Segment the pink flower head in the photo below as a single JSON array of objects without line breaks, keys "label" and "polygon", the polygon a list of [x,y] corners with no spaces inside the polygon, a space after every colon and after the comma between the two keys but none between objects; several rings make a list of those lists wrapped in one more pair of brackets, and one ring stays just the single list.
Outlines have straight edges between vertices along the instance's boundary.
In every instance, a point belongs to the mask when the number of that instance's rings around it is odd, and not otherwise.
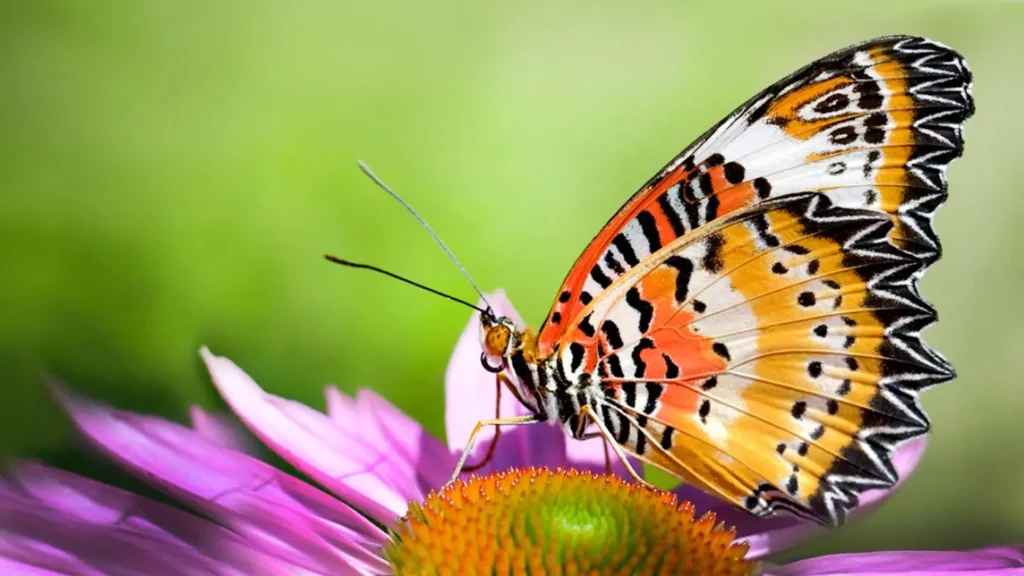
[{"label": "pink flower head", "polygon": [[[476,421],[494,417],[496,398],[495,376],[481,367],[478,321],[473,317],[457,343],[445,377],[447,445],[373,391],[361,390],[353,397],[327,386],[327,414],[266,392],[232,361],[203,349],[201,353],[215,385],[235,415],[253,435],[307,478],[299,479],[252,457],[248,439],[232,423],[194,407],[191,427],[149,416],[125,412],[79,396],[57,383],[55,394],[83,435],[103,454],[180,505],[171,506],[40,464],[16,463],[0,481],[0,574],[84,574],[138,573],[157,574],[389,574],[390,568],[381,551],[389,539],[386,529],[407,512],[409,501],[420,501],[447,481]],[[877,573],[896,565],[922,573],[943,573],[971,567],[990,572],[1024,564],[1019,547],[954,553],[891,552],[807,560],[776,569],[779,576],[833,573]],[[539,424],[503,430],[493,458],[477,474],[528,466],[571,467],[604,471],[606,454],[600,440],[569,440],[558,427]],[[673,491],[701,511],[714,511],[750,545],[749,559],[759,559],[791,547],[825,529],[790,516],[757,518],[685,485]],[[908,444],[893,456],[901,480],[909,476],[924,452],[925,439]],[[852,518],[865,514],[892,495],[894,489],[865,492]],[[497,314],[519,318],[503,293],[488,296]],[[508,393],[499,402],[502,416],[525,414],[525,409]],[[469,462],[481,459],[494,432],[486,430]],[[614,462],[613,473],[628,479],[623,466]]]}]

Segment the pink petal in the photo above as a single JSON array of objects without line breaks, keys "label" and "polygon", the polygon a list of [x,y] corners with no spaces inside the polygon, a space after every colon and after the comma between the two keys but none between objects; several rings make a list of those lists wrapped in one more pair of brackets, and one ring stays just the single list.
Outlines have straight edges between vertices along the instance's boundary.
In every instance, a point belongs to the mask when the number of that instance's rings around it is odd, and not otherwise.
[{"label": "pink petal", "polygon": [[895,575],[925,576],[946,574],[1007,575],[1024,573],[1024,546],[997,547],[971,551],[893,551],[866,553],[838,554],[799,561],[771,571],[769,576],[802,576],[847,575],[870,576]]},{"label": "pink petal", "polygon": [[[33,560],[34,564],[18,560],[10,559],[0,556],[0,574],[5,574],[13,576],[103,576],[100,572],[90,569],[86,571],[85,567],[79,566],[77,561],[65,563],[61,561],[55,561],[47,559],[39,559]],[[40,562],[46,562],[52,569],[41,567]]]},{"label": "pink petal", "polygon": [[285,574],[297,568],[266,555],[226,529],[184,511],[65,472],[36,464],[26,463],[15,467],[9,480],[0,480],[0,567],[6,562],[3,574],[52,572],[65,574],[144,573]]},{"label": "pink petal", "polygon": [[364,389],[358,392],[358,405],[370,416],[371,424],[368,428],[374,430],[377,439],[402,452],[406,460],[415,464],[415,468],[423,494],[440,487],[449,479],[456,462],[444,443],[430,434],[417,422],[373,391]]},{"label": "pink petal", "polygon": [[120,411],[78,397],[55,385],[56,395],[81,431],[101,450],[133,474],[167,492],[256,543],[268,553],[311,570],[350,570],[352,566],[383,566],[377,550],[387,540],[383,532],[356,512],[317,489],[245,454],[225,448],[208,440],[193,430],[165,420]]},{"label": "pink petal", "polygon": [[325,386],[326,413],[333,422],[346,433],[356,434],[371,421],[359,408],[359,404],[355,399],[340,391],[333,385]]},{"label": "pink petal", "polygon": [[325,388],[328,416],[346,437],[344,442],[368,445],[382,454],[397,450],[399,456],[394,463],[402,469],[399,474],[408,482],[414,483],[417,487],[409,499],[421,499],[430,491],[439,487],[448,479],[456,462],[442,442],[432,436],[420,425],[378,395],[368,390],[360,390],[358,400],[349,397],[332,386]]},{"label": "pink petal", "polygon": [[[480,358],[482,352],[480,319],[478,314],[474,314],[460,336],[448,365],[445,378],[447,439],[449,448],[457,454],[465,448],[471,432],[479,421],[496,417],[496,390],[495,375],[485,370],[481,365]],[[493,459],[476,473],[480,475],[514,466],[537,465],[554,467],[568,465],[565,453],[565,435],[558,427],[543,423],[515,427],[503,426]],[[525,325],[503,292],[499,290],[486,297],[498,316],[509,316],[520,328]],[[527,415],[529,411],[507,390],[502,390],[499,414],[503,417]],[[481,462],[495,433],[494,427],[487,427],[479,434],[473,455],[468,460],[469,464]]]},{"label": "pink petal", "polygon": [[211,413],[194,404],[190,409],[190,417],[192,421],[192,427],[200,434],[217,444],[230,449],[252,454],[254,449],[250,440],[236,420],[225,415]]},{"label": "pink petal", "polygon": [[[791,548],[821,533],[826,532],[829,528],[783,513],[765,517],[757,517],[688,485],[682,485],[673,490],[681,500],[691,501],[699,512],[715,511],[719,519],[736,528],[739,541],[746,541],[751,546],[747,558],[759,559]],[[899,479],[891,489],[874,489],[863,492],[859,499],[859,505],[848,513],[848,522],[862,517],[877,508],[897,490],[915,469],[927,446],[928,435],[910,441],[899,448],[892,457]]]},{"label": "pink petal", "polygon": [[228,359],[216,356],[203,347],[201,354],[221,395],[240,419],[258,438],[291,464],[345,501],[357,507],[382,523],[389,524],[407,511],[408,500],[421,497],[414,481],[402,470],[409,468],[395,452],[355,441],[325,415],[300,404],[265,393],[248,375]]}]

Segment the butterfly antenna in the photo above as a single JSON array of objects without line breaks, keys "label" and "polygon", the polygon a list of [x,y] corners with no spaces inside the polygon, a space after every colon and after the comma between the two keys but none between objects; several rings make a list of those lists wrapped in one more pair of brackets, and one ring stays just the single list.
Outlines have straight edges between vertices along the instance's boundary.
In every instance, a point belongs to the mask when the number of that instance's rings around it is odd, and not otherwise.
[{"label": "butterfly antenna", "polygon": [[325,258],[329,261],[333,263],[348,267],[371,270],[403,282],[461,304],[478,311],[486,316],[493,316],[488,310],[482,309],[464,300],[432,288],[378,267],[372,265],[357,263],[342,259],[326,253]]},{"label": "butterfly antenna", "polygon": [[[412,206],[395,192],[373,172],[369,166],[362,160],[358,160],[357,165],[369,178],[405,208],[421,224],[448,256],[486,305],[487,310],[493,310],[483,293],[463,266],[453,253],[425,220],[422,216],[417,213]],[[397,277],[402,280],[442,295],[454,300],[458,299],[438,292],[403,278]],[[397,276],[378,269],[380,271],[393,277]],[[358,267],[373,268],[368,266],[356,266]]]}]

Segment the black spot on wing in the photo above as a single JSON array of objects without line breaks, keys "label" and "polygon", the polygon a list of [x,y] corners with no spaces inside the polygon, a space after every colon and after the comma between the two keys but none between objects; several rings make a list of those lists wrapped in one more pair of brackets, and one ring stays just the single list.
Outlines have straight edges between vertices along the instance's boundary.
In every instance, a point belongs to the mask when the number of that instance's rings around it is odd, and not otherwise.
[{"label": "black spot on wing", "polygon": [[606,361],[610,372],[613,377],[618,378],[624,378],[624,372],[622,368],[620,358],[615,354],[607,356]]},{"label": "black spot on wing", "polygon": [[620,233],[613,239],[612,244],[620,253],[629,266],[636,266],[639,262],[635,252],[627,237],[624,234]]},{"label": "black spot on wing", "polygon": [[644,350],[656,348],[652,339],[644,337],[633,348],[631,355],[635,368],[635,377],[640,378],[644,377],[646,370],[646,364],[642,357],[642,353]]},{"label": "black spot on wing", "polygon": [[680,372],[679,368],[673,361],[671,357],[667,354],[663,353],[662,357],[666,367],[665,374],[665,378],[669,380],[677,378]]},{"label": "black spot on wing", "polygon": [[679,213],[672,207],[669,196],[676,188],[672,188],[667,191],[658,197],[658,203],[663,213],[668,220],[676,237],[682,236],[686,231]]},{"label": "black spot on wing", "polygon": [[649,246],[649,253],[653,254],[662,246],[655,218],[651,213],[645,210],[640,212],[637,216],[637,220],[640,225],[643,234]]},{"label": "black spot on wing", "polygon": [[569,347],[571,361],[570,370],[573,372],[577,372],[581,366],[585,356],[585,349],[583,345],[578,342],[572,342]]},{"label": "black spot on wing", "polygon": [[672,439],[675,429],[670,426],[666,426],[663,432],[660,440],[660,444],[663,449],[667,450],[671,449],[673,444]]},{"label": "black spot on wing", "polygon": [[867,81],[857,82],[854,86],[854,92],[858,93],[857,106],[863,110],[874,110],[880,108],[883,104],[883,99],[877,82]]},{"label": "black spot on wing", "polygon": [[852,126],[848,125],[834,129],[829,135],[829,139],[832,144],[839,146],[844,146],[853,143],[858,137],[856,129]]},{"label": "black spot on wing", "polygon": [[623,395],[623,401],[629,408],[635,408],[637,400],[636,389],[636,382],[626,382],[619,385]]},{"label": "black spot on wing", "polygon": [[706,201],[705,218],[705,222],[710,222],[718,218],[718,211],[720,204],[719,200],[716,196],[712,196]]},{"label": "black spot on wing", "polygon": [[708,272],[715,273],[721,271],[723,264],[721,258],[721,254],[724,244],[724,240],[720,233],[710,235],[704,242],[705,248],[705,254],[702,260],[702,265]]},{"label": "black spot on wing", "polygon": [[790,495],[796,495],[798,491],[798,480],[795,475],[791,475],[788,479],[786,487],[787,491]]},{"label": "black spot on wing", "polygon": [[728,362],[732,360],[727,346],[723,343],[719,342],[712,343],[712,350],[718,355]]},{"label": "black spot on wing", "polygon": [[865,163],[863,167],[863,176],[866,178],[870,178],[874,170],[874,164],[880,159],[881,155],[880,150],[872,150],[868,155],[867,161]]},{"label": "black spot on wing", "polygon": [[848,95],[841,93],[834,93],[819,102],[813,107],[814,111],[820,114],[829,114],[841,111],[847,108],[850,102]]},{"label": "black spot on wing", "polygon": [[886,135],[886,125],[888,121],[887,114],[880,112],[876,112],[867,117],[864,122],[866,129],[863,139],[870,144],[881,144],[885,141]]},{"label": "black spot on wing", "polygon": [[821,375],[823,370],[822,363],[819,361],[813,361],[808,364],[808,374],[813,378],[817,378]]},{"label": "black spot on wing", "polygon": [[[646,435],[640,430],[638,430],[636,444],[634,449],[638,455],[644,455],[646,448]],[[647,423],[647,417],[641,414],[642,415],[637,415],[636,420],[637,426],[642,429],[646,427]]]},{"label": "black spot on wing", "polygon": [[645,333],[649,330],[653,317],[654,309],[653,305],[648,302],[641,297],[638,289],[635,285],[627,291],[625,300],[628,305],[638,312],[639,318],[639,329],[641,333]]},{"label": "black spot on wing", "polygon": [[592,268],[590,272],[590,276],[597,284],[603,288],[607,288],[611,284],[612,280],[608,277],[600,267],[600,266],[595,264]]},{"label": "black spot on wing", "polygon": [[734,185],[741,183],[745,177],[745,170],[743,166],[736,162],[728,162],[723,167],[725,176],[728,183]]},{"label": "black spot on wing", "polygon": [[605,252],[603,260],[604,260],[605,265],[615,273],[621,275],[625,273],[625,269],[622,265],[614,256],[611,250]]},{"label": "black spot on wing", "polygon": [[752,182],[757,195],[761,199],[766,199],[770,196],[772,187],[768,180],[763,177],[758,177]]},{"label": "black spot on wing", "polygon": [[662,384],[651,382],[646,383],[647,399],[643,411],[647,414],[652,414],[657,408],[658,401],[663,392],[664,388]]},{"label": "black spot on wing", "polygon": [[616,350],[622,347],[624,343],[621,337],[619,329],[615,322],[611,320],[606,320],[602,323],[601,328],[606,340],[613,350]]},{"label": "black spot on wing", "polygon": [[587,336],[587,337],[591,338],[596,334],[595,329],[591,323],[591,317],[592,313],[585,316],[581,321],[578,326],[581,332]]},{"label": "black spot on wing", "polygon": [[693,263],[688,259],[678,255],[673,255],[666,260],[665,264],[676,269],[677,273],[675,284],[675,299],[677,303],[681,303],[686,300],[690,281],[693,271]]},{"label": "black spot on wing", "polygon": [[701,204],[698,202],[691,202],[684,202],[684,210],[687,221],[691,230],[698,228],[701,224],[700,208]]},{"label": "black spot on wing", "polygon": [[698,179],[699,187],[701,191],[701,194],[696,196],[696,198],[702,198],[709,195],[713,194],[713,187],[711,178],[711,174],[705,172],[700,175]]},{"label": "black spot on wing", "polygon": [[816,298],[813,292],[805,291],[800,293],[797,300],[799,305],[805,307],[809,307],[814,306],[816,302]]}]

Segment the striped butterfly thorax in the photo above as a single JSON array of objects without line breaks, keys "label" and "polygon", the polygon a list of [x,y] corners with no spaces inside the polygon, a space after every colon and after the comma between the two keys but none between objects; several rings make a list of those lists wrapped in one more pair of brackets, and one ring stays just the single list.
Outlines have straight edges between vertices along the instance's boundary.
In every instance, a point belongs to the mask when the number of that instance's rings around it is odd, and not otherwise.
[{"label": "striped butterfly thorax", "polygon": [[935,311],[918,293],[917,281],[941,253],[931,218],[947,196],[946,168],[963,150],[962,126],[973,111],[969,70],[960,54],[925,38],[898,36],[877,39],[843,49],[812,63],[757,94],[685,149],[634,194],[588,245],[569,272],[539,333],[519,332],[489,318],[484,328],[501,330],[505,365],[535,419],[558,423],[575,439],[600,434],[621,454],[626,452],[760,516],[781,508],[828,524],[840,524],[863,490],[893,486],[898,478],[890,456],[901,444],[928,431],[930,424],[917,399],[921,390],[954,377],[952,366],[921,339],[921,331],[935,321]]}]

